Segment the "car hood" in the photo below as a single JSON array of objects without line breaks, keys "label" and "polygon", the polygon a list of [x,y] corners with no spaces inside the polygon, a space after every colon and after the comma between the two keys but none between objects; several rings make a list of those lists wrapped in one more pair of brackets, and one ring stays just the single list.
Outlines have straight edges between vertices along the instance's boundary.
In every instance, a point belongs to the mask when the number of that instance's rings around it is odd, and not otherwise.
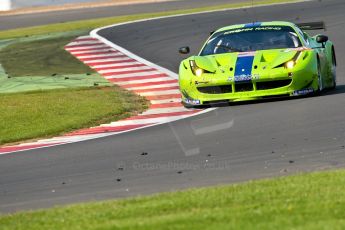
[{"label": "car hood", "polygon": [[263,50],[251,52],[228,53],[212,55],[204,56],[195,56],[194,59],[198,67],[199,67],[210,72],[215,72],[220,69],[227,68],[231,68],[235,69],[240,66],[246,66],[251,69],[256,66],[256,68],[263,66],[267,69],[272,69],[278,67],[291,60],[293,60],[296,55],[301,52],[301,49],[277,49],[273,50]]}]

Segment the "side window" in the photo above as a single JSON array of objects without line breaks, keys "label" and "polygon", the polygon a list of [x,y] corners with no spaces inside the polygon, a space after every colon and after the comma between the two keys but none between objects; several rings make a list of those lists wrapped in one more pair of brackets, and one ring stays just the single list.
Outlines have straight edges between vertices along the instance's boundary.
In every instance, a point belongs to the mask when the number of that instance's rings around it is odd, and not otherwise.
[{"label": "side window", "polygon": [[309,37],[304,31],[303,34],[304,39],[309,46]]},{"label": "side window", "polygon": [[296,28],[297,33],[298,33],[305,43],[305,44],[309,45],[308,35],[298,28]]}]

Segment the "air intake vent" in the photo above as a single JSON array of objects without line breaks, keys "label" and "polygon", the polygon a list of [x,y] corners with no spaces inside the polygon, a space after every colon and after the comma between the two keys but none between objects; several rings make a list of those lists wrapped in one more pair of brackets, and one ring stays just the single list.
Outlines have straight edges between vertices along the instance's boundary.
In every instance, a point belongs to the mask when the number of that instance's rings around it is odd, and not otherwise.
[{"label": "air intake vent", "polygon": [[250,82],[246,83],[239,83],[235,84],[235,90],[236,92],[240,92],[253,91],[253,84]]},{"label": "air intake vent", "polygon": [[292,80],[290,79],[286,79],[288,80],[277,80],[273,81],[259,82],[256,83],[257,90],[264,90],[278,88],[282,87],[287,86],[291,83]]},{"label": "air intake vent", "polygon": [[199,87],[197,88],[199,92],[207,94],[218,94],[231,93],[232,91],[232,86],[230,85],[222,85],[220,86],[215,86]]}]

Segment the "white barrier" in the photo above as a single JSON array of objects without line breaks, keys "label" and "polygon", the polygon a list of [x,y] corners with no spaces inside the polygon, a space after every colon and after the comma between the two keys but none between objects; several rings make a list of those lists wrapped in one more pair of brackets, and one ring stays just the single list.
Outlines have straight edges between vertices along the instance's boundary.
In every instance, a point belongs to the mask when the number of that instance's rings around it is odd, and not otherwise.
[{"label": "white barrier", "polygon": [[6,11],[8,10],[26,7],[47,6],[67,4],[76,3],[97,2],[102,0],[0,0],[0,11]]},{"label": "white barrier", "polygon": [[11,9],[11,0],[0,0],[0,11],[6,11]]}]

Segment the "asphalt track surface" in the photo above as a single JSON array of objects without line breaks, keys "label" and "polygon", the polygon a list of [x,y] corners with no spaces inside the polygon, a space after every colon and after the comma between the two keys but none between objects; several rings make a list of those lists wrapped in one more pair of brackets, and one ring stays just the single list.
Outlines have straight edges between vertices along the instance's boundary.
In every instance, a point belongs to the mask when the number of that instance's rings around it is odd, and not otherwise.
[{"label": "asphalt track surface", "polygon": [[[0,156],[0,212],[6,212],[47,207],[58,204],[126,197],[187,188],[237,182],[260,178],[281,176],[294,173],[343,167],[345,163],[345,112],[344,59],[345,21],[344,17],[345,2],[341,0],[332,0],[255,8],[257,20],[294,20],[305,21],[324,20],[328,26],[326,33],[335,42],[338,59],[338,85],[337,89],[322,96],[245,104],[222,107],[210,113],[175,122],[133,132],[84,142]],[[172,70],[176,70],[179,61],[182,57],[177,54],[177,47],[184,45],[191,45],[194,51],[206,39],[209,31],[224,25],[249,21],[244,10],[231,11],[203,14],[131,24],[101,31],[101,34],[137,54]]]},{"label": "asphalt track surface", "polygon": [[161,12],[175,10],[209,6],[240,2],[247,2],[250,0],[211,0],[213,1],[205,0],[177,0],[175,1],[140,4],[116,6],[103,7],[79,9],[71,10],[57,11],[35,14],[28,14],[4,16],[0,16],[0,30],[12,29],[16,28],[49,24],[54,23],[61,23],[79,20],[119,16],[146,13]]}]

